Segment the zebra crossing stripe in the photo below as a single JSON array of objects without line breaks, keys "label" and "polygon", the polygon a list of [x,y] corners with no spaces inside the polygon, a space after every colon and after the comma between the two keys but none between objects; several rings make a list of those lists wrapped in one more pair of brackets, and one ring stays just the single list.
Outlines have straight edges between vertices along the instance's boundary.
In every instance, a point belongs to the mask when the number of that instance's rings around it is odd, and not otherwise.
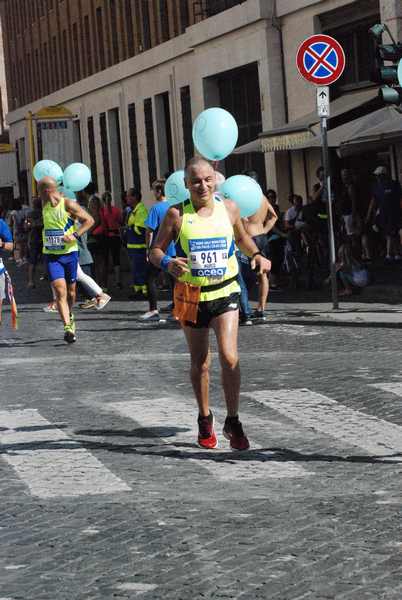
[{"label": "zebra crossing stripe", "polygon": [[402,427],[367,414],[351,409],[324,395],[305,389],[271,390],[257,391],[247,394],[258,402],[276,411],[304,427],[309,428],[328,435],[350,446],[356,446],[375,456],[384,457],[390,457],[394,460],[399,460],[391,455],[402,453]]},{"label": "zebra crossing stripe", "polygon": [[373,387],[374,387],[383,391],[389,392],[398,396],[402,397],[402,382],[394,382],[392,383],[382,383],[370,384],[372,388]]},{"label": "zebra crossing stripe", "polygon": [[[212,476],[222,481],[235,481],[265,478],[280,478],[303,477],[311,474],[298,463],[289,461],[275,461],[275,453],[266,451],[258,452],[258,446],[250,440],[251,448],[256,451],[238,453],[230,451],[229,444],[220,433],[223,427],[217,422],[215,413],[215,427],[219,440],[219,448],[214,450],[205,450],[197,446],[197,425],[196,421],[197,413],[195,406],[186,405],[182,398],[164,397],[156,399],[146,399],[138,398],[134,400],[109,404],[108,406],[123,416],[131,419],[149,431],[151,437],[153,432],[164,446],[171,446],[172,450],[179,451],[181,455],[188,454],[189,460],[208,470]],[[247,422],[244,427],[247,431]]]},{"label": "zebra crossing stripe", "polygon": [[112,473],[88,451],[40,415],[37,410],[27,409],[25,410],[0,411],[0,448],[6,461],[16,472],[19,477],[28,487],[32,495],[45,498],[99,494],[109,494],[131,490],[128,485]]}]

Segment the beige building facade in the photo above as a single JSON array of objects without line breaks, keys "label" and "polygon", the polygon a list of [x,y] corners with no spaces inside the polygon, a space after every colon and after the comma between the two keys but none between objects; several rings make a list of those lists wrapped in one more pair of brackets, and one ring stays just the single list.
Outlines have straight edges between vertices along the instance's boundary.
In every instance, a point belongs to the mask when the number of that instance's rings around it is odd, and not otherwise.
[{"label": "beige building facade", "polygon": [[3,45],[3,38],[1,22],[0,23],[0,134],[4,134],[5,124],[5,117],[8,112],[8,105],[7,92],[6,77],[4,56]]},{"label": "beige building facade", "polygon": [[[91,167],[96,189],[101,192],[110,188],[118,204],[122,191],[132,186],[140,187],[145,198],[149,198],[152,179],[182,167],[192,153],[191,124],[201,111],[212,106],[222,106],[233,112],[240,126],[239,145],[255,140],[261,132],[275,132],[315,111],[315,89],[298,75],[295,63],[297,48],[304,39],[314,33],[325,32],[338,38],[345,48],[348,62],[347,73],[331,92],[338,107],[345,103],[353,108],[344,115],[341,110],[330,122],[330,127],[335,127],[377,107],[375,85],[369,81],[368,66],[372,50],[367,29],[375,22],[384,22],[402,41],[402,2],[397,0],[218,0],[214,2],[190,0],[189,21],[181,24],[169,17],[170,38],[163,42],[161,22],[153,27],[149,49],[141,47],[141,35],[134,30],[132,57],[128,51],[127,27],[124,36],[127,44],[114,49],[119,60],[89,75],[83,52],[73,80],[67,85],[26,103],[16,102],[7,116],[11,141],[18,149],[21,186],[19,194],[33,194],[30,183],[33,162],[44,155],[43,145],[48,131],[43,123],[60,122],[60,117],[42,111],[49,107],[62,106],[71,136],[68,156],[74,160],[82,160]],[[293,191],[307,197],[314,182],[314,171],[321,161],[319,146],[300,150],[285,149],[236,155],[222,162],[219,168],[227,174],[233,174],[247,167],[259,170],[264,186],[278,188],[281,206],[286,207],[288,192]],[[395,145],[370,154],[369,165],[379,160],[388,160],[394,170],[402,170],[399,145]],[[347,162],[359,170],[363,163],[350,158]],[[347,163],[338,160],[334,151],[334,169]],[[32,113],[32,139],[30,145],[30,119]],[[133,9],[141,3],[132,0]],[[69,0],[62,0],[64,11]],[[157,5],[149,0],[146,6]],[[171,0],[166,6],[174,7]]]},{"label": "beige building facade", "polygon": [[[295,65],[295,59],[298,48],[303,40],[314,34],[325,33],[333,36],[343,45],[346,55],[346,66],[345,75],[329,89],[334,100],[335,114],[334,123],[329,120],[330,128],[346,124],[356,118],[381,107],[381,103],[376,99],[377,89],[370,79],[370,61],[374,55],[373,42],[368,33],[370,27],[376,23],[382,23],[387,25],[397,40],[402,41],[402,2],[396,0],[276,0],[276,14],[281,26],[284,63],[285,95],[287,99],[287,121],[296,123],[316,110],[316,87],[308,83],[299,75]],[[332,155],[333,171],[338,172],[342,166],[353,167],[363,178],[372,173],[364,172],[378,162],[388,162],[394,175],[402,178],[402,156],[400,143],[391,146],[376,147],[376,151],[367,150],[358,156],[351,156],[347,159],[339,160],[334,148]],[[315,181],[315,170],[322,163],[320,146],[301,150],[291,150],[288,154],[293,190],[305,198],[310,192]],[[335,113],[349,105],[355,108],[342,116]],[[390,43],[389,37],[384,33],[383,43]],[[314,126],[314,130],[318,135],[318,127]]]},{"label": "beige building facade", "polygon": [[[274,26],[274,2],[270,0],[247,0],[242,2],[228,2],[229,8],[189,25],[183,33],[58,90],[14,109],[8,115],[11,140],[20,150],[29,183],[31,176],[30,149],[27,115],[33,113],[34,161],[42,157],[36,117],[44,108],[61,105],[71,113],[76,137],[80,139],[81,152],[74,155],[74,160],[82,160],[91,166],[98,191],[111,190],[117,203],[122,191],[132,186],[140,187],[145,197],[150,199],[150,184],[157,177],[182,167],[192,153],[191,123],[204,108],[218,105],[234,110],[244,142],[265,129],[275,127],[285,122],[279,29]],[[228,172],[258,163],[260,171],[271,186],[285,184],[287,175],[281,164],[284,158],[271,155],[263,155],[220,164],[221,170]]]}]

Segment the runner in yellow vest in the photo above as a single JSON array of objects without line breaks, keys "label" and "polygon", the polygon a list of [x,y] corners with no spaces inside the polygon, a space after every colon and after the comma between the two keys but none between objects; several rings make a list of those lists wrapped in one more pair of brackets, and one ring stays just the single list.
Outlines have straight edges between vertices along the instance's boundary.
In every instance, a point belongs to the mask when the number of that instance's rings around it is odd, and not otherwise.
[{"label": "runner in yellow vest", "polygon": [[[204,159],[195,157],[186,165],[186,183],[191,195],[190,200],[181,205],[171,207],[161,225],[150,255],[150,260],[154,265],[167,271],[176,278],[175,293],[175,313],[182,325],[191,354],[191,379],[199,410],[198,425],[199,429],[198,443],[202,448],[212,449],[217,447],[218,442],[214,428],[214,419],[209,407],[209,368],[210,364],[209,327],[214,330],[218,344],[227,414],[223,431],[232,448],[238,450],[248,450],[249,444],[238,415],[239,407],[240,373],[237,343],[238,330],[239,286],[237,281],[238,265],[235,253],[235,243],[252,261],[252,269],[257,268],[259,273],[269,272],[271,264],[261,253],[252,239],[245,231],[237,205],[232,201],[215,197],[215,173],[213,167]],[[166,255],[165,251],[172,240],[176,242],[176,259]]]},{"label": "runner in yellow vest", "polygon": [[[56,181],[50,177],[46,177],[38,182],[38,188],[42,202],[43,227],[43,252],[45,256],[50,283],[55,293],[58,311],[64,326],[64,340],[68,343],[76,342],[74,317],[72,311],[76,296],[76,283],[78,260],[78,248],[77,239],[93,225],[94,220],[77,202],[67,199],[58,192]],[[74,224],[79,221],[79,228]]]}]

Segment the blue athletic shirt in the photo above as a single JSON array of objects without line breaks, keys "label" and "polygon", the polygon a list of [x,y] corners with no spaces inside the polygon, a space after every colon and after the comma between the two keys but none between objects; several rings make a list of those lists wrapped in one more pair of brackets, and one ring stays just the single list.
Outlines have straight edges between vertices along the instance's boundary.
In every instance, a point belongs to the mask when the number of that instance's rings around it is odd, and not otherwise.
[{"label": "blue athletic shirt", "polygon": [[[169,203],[166,201],[157,201],[151,208],[145,221],[145,226],[153,231],[153,241],[156,239],[157,233],[160,226],[166,214],[170,207]],[[175,243],[171,242],[168,247],[166,251],[167,255],[172,257],[176,256]]]},{"label": "blue athletic shirt", "polygon": [[[4,220],[0,218],[0,238],[4,243],[12,242],[13,240],[11,232],[8,226]],[[1,257],[1,249],[0,252],[0,275],[4,273],[5,269],[2,258]]]}]

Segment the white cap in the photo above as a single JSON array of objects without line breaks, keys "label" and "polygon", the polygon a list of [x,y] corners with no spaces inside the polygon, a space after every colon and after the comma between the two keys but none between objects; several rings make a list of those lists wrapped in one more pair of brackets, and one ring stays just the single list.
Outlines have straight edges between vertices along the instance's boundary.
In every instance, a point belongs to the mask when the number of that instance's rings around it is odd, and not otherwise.
[{"label": "white cap", "polygon": [[373,174],[376,175],[385,175],[387,174],[387,170],[385,166],[379,166],[374,170]]}]

